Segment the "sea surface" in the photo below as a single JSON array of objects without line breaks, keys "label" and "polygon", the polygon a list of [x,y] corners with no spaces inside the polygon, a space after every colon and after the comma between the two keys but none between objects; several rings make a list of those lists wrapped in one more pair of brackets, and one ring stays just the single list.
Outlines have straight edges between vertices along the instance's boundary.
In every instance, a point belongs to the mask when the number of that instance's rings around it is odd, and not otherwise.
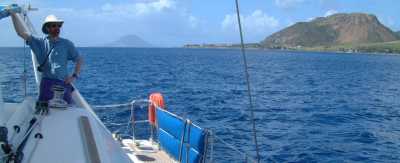
[{"label": "sea surface", "polygon": [[[400,55],[377,55],[305,52],[247,50],[251,85],[255,107],[256,127],[262,162],[400,162]],[[78,48],[85,61],[80,78],[75,82],[80,91],[91,105],[100,105],[126,103],[136,99],[146,99],[151,92],[161,92],[164,96],[168,111],[190,119],[201,127],[211,129],[218,138],[214,138],[212,156],[215,162],[245,162],[244,155],[228,148],[221,140],[235,146],[239,151],[248,153],[251,157],[255,157],[255,148],[252,136],[247,89],[240,50],[217,49],[134,48]],[[25,59],[28,78],[28,95],[35,96],[35,87],[28,50],[21,48],[0,48],[1,87],[6,101],[21,101],[24,95],[22,77]],[[95,108],[99,116],[112,131],[131,133],[128,129],[120,125],[128,123],[130,112],[124,107],[115,109],[105,109]],[[143,137],[145,133],[137,133]]]}]

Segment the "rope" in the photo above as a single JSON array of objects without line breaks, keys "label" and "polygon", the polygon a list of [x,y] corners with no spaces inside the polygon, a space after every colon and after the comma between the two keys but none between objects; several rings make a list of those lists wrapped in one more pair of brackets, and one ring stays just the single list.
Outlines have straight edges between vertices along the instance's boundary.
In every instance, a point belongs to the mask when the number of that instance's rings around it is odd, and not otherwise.
[{"label": "rope", "polygon": [[[13,132],[11,136],[10,137],[10,142],[14,142],[20,140],[18,139],[17,138],[17,134],[19,134],[19,132]],[[18,126],[22,126],[27,123],[29,123],[28,120],[29,122],[29,118],[27,118],[25,119],[19,123],[15,125]]]},{"label": "rope", "polygon": [[[44,118],[44,116],[40,115],[38,119],[32,124],[31,125],[25,133],[21,140],[21,142],[16,145],[17,147],[21,145],[23,141],[23,140],[27,138],[27,136],[29,136],[33,129],[37,127],[35,126],[38,126]],[[41,114],[41,113],[42,112],[38,113]]]},{"label": "rope", "polygon": [[[36,138],[35,136],[36,141],[35,139],[35,143],[33,149],[31,151],[27,160],[29,160],[26,162],[31,162],[32,156],[33,156],[35,152],[39,142],[41,139],[42,138]],[[36,132],[41,134],[42,132],[42,123],[38,124],[39,128],[38,126],[38,132]]]},{"label": "rope", "polygon": [[[36,127],[39,126],[39,131],[41,131],[41,123],[44,118],[44,116],[40,115],[39,114],[39,118],[33,122],[29,128],[28,129],[23,136],[21,140],[15,147],[17,147],[7,156],[10,157],[16,157],[10,159],[15,159],[17,160],[13,160],[17,162],[22,161],[24,155],[22,152],[25,146],[28,139],[31,135],[31,134]],[[35,145],[31,153],[32,153],[35,151],[37,144],[35,144]],[[33,120],[32,118],[31,122]],[[28,156],[31,157],[31,156],[32,155]],[[29,157],[28,159],[30,159]],[[20,159],[22,160],[19,160]]]},{"label": "rope", "polygon": [[23,139],[24,141],[29,135],[30,137],[30,134],[34,128],[35,129],[39,124],[40,126],[41,122],[44,118],[44,116],[40,115],[37,121],[32,124],[32,125],[29,129],[24,135],[22,141],[16,146],[18,147],[23,143]]},{"label": "rope", "polygon": [[238,0],[235,0],[236,4],[236,10],[240,34],[241,44],[241,50],[243,58],[245,73],[247,86],[248,92],[249,104],[249,108],[251,115],[252,126],[253,136],[254,141],[256,149],[257,162],[259,163],[260,161],[259,147],[258,145],[256,129],[255,124],[254,112],[253,107],[253,103],[251,91],[249,76],[247,60],[245,52],[245,48],[244,45],[242,28],[240,18],[239,5]]}]

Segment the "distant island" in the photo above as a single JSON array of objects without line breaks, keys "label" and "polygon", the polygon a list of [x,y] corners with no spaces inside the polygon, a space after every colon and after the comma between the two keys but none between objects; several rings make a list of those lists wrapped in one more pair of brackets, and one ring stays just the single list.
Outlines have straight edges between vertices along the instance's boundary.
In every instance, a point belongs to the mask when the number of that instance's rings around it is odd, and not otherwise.
[{"label": "distant island", "polygon": [[152,45],[141,38],[135,35],[128,35],[121,37],[115,41],[109,43],[104,45],[106,47],[152,47]]},{"label": "distant island", "polygon": [[[318,51],[356,52],[381,53],[400,53],[400,31],[394,33],[392,30],[380,23],[375,15],[360,13],[352,13],[348,14],[344,13],[340,13],[325,17],[316,18],[308,22],[299,22],[270,35],[258,43],[254,43],[246,44],[246,48],[275,49],[295,50]],[[241,47],[237,44],[189,44],[184,46],[187,48],[236,48]]]}]

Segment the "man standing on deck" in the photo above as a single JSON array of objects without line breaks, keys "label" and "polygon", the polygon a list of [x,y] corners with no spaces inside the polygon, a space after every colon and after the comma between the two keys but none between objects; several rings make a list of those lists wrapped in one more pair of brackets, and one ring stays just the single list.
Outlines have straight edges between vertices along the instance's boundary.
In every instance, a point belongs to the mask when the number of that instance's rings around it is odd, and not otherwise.
[{"label": "man standing on deck", "polygon": [[[37,111],[47,114],[48,110],[48,102],[53,98],[54,94],[52,90],[53,86],[59,86],[64,87],[64,95],[63,99],[69,104],[72,104],[71,94],[73,90],[71,83],[78,78],[83,60],[72,42],[66,39],[59,37],[60,30],[64,22],[53,15],[48,15],[42,25],[42,32],[48,35],[43,38],[32,35],[25,25],[20,14],[13,12],[10,9],[10,12],[15,29],[18,35],[25,40],[35,54],[39,64],[38,71],[42,72],[42,77],[40,87],[39,99],[37,103]],[[70,75],[67,70],[68,60],[72,60],[75,64],[75,70]]]}]

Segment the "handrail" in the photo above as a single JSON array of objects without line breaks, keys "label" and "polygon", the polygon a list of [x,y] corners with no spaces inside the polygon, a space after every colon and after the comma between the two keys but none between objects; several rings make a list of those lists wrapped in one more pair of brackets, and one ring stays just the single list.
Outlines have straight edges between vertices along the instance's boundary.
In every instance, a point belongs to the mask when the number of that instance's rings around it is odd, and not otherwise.
[{"label": "handrail", "polygon": [[117,104],[101,105],[95,105],[91,106],[97,109],[96,110],[100,110],[102,109],[98,109],[96,108],[100,108],[106,109],[113,108],[125,107],[133,105],[137,103],[151,103],[151,101],[144,99],[140,100],[132,100],[131,102],[127,103]]},{"label": "handrail", "polygon": [[[215,139],[223,144],[227,147],[238,153],[244,157],[246,161],[244,162],[252,162],[256,163],[257,161],[248,153],[240,150],[233,145],[225,141],[209,129],[209,134],[208,138],[210,147],[210,158],[211,162],[213,161],[214,145],[216,141],[212,140]],[[142,99],[144,100],[132,100],[131,102],[127,103],[118,104],[104,105],[94,105],[93,107],[97,110],[114,109],[118,109],[131,110],[131,115],[132,113],[135,114],[133,110],[140,109],[149,109],[146,107],[137,108],[131,107],[136,104],[141,103],[153,103],[149,100],[148,100]],[[149,121],[147,120],[133,121],[132,116],[132,114],[128,123],[129,124],[123,123],[119,124],[111,123],[110,125],[120,126],[127,125],[133,125],[131,130],[135,130],[134,124],[141,123],[145,123]],[[134,139],[134,136],[129,136],[133,139]],[[204,156],[204,159],[207,159],[207,156]],[[120,108],[122,107],[127,107],[125,108]]]}]

